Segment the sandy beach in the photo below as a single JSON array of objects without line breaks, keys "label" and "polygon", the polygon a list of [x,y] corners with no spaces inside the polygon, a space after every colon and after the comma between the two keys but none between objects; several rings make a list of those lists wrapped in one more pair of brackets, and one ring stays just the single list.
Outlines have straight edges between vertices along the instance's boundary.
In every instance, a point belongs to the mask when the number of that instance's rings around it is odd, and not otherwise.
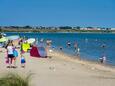
[{"label": "sandy beach", "polygon": [[17,62],[17,68],[15,69],[10,68],[6,68],[5,59],[5,50],[3,49],[2,48],[3,52],[0,52],[0,76],[8,72],[15,72],[21,75],[21,76],[29,74],[33,74],[30,81],[30,85],[33,86],[114,86],[115,84],[115,68],[105,67],[105,66],[90,62],[78,60],[79,59],[73,59],[69,56],[65,54],[54,51],[52,52],[48,52],[48,56],[50,56],[50,58],[40,58],[30,57],[29,53],[24,54],[24,55],[26,59],[26,66],[25,68],[21,68],[20,65],[20,56],[18,57]]}]

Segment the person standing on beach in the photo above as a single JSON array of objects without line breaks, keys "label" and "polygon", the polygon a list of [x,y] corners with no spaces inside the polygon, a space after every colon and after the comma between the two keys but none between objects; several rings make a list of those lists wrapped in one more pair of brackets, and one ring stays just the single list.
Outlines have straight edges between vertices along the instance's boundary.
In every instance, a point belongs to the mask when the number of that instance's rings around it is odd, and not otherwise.
[{"label": "person standing on beach", "polygon": [[46,43],[48,47],[51,47],[52,43],[52,40],[46,40]]},{"label": "person standing on beach", "polygon": [[105,65],[106,61],[106,56],[105,55],[101,58],[103,58],[103,62]]},{"label": "person standing on beach", "polygon": [[21,60],[20,58],[21,62],[21,67],[24,68],[25,68],[25,64],[26,62],[25,58],[21,53]]},{"label": "person standing on beach", "polygon": [[80,57],[80,48],[77,48],[77,53],[76,51],[78,57],[79,55]]},{"label": "person standing on beach", "polygon": [[99,58],[101,64],[102,63],[106,63],[106,56],[104,55],[103,57]]},{"label": "person standing on beach", "polygon": [[18,52],[15,47],[13,50],[14,60],[13,58],[14,62],[14,66],[16,69],[17,65],[16,67],[16,61],[18,56]]},{"label": "person standing on beach", "polygon": [[74,49],[76,53],[77,51],[77,49],[78,45],[76,41],[74,44]]},{"label": "person standing on beach", "polygon": [[7,50],[8,58],[7,59],[9,64],[10,65],[6,67],[10,68],[15,66],[12,66],[13,58],[14,60],[13,50],[14,46],[13,48],[13,43],[11,42],[9,42],[6,48]]},{"label": "person standing on beach", "polygon": [[106,56],[104,54],[103,59],[103,63],[106,63]]}]

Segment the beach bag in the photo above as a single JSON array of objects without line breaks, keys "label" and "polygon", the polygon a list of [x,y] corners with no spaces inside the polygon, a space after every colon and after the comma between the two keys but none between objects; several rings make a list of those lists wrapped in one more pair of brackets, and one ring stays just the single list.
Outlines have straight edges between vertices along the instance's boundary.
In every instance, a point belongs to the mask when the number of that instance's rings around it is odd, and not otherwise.
[{"label": "beach bag", "polygon": [[18,57],[18,53],[17,50],[13,50],[13,53],[14,57]]},{"label": "beach bag", "polygon": [[7,65],[9,62],[8,55],[7,51],[6,53],[5,56],[6,54],[5,58],[6,60],[5,61]]}]

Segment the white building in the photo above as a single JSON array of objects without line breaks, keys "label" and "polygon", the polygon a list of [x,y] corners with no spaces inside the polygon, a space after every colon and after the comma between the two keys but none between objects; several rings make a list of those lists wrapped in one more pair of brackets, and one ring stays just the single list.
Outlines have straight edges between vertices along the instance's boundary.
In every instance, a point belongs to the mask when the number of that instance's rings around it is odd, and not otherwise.
[{"label": "white building", "polygon": [[115,28],[111,28],[111,30],[115,30]]},{"label": "white building", "polygon": [[80,30],[89,30],[86,28],[80,28]]},{"label": "white building", "polygon": [[80,30],[101,30],[101,28],[80,28]]}]

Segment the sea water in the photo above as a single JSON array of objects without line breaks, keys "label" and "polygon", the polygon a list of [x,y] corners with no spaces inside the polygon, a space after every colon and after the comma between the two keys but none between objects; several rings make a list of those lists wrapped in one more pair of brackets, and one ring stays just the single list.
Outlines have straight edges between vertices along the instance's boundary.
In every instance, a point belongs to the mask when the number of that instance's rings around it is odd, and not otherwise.
[{"label": "sea water", "polygon": [[[37,40],[40,41],[40,39],[48,40],[52,40],[52,47],[56,49],[57,50],[61,50],[58,48],[62,47],[62,50],[61,51],[71,55],[76,55],[76,53],[74,48],[74,44],[76,41],[80,50],[80,57],[83,59],[87,60],[98,61],[100,57],[105,56],[106,56],[107,62],[107,64],[114,65],[115,65],[115,34],[110,33],[7,33],[6,32],[7,36],[14,35],[18,35],[18,34],[22,37],[33,38],[39,39]],[[67,45],[68,40],[71,44],[70,48],[69,46],[68,48]]]}]

